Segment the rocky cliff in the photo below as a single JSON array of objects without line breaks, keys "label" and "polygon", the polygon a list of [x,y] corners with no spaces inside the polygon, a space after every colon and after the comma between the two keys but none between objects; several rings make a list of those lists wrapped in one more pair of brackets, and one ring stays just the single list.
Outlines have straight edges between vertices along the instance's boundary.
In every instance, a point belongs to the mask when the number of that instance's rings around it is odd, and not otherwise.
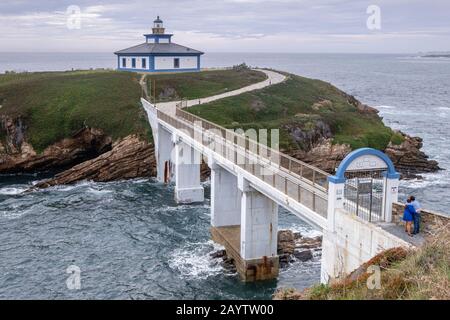
[{"label": "rocky cliff", "polygon": [[86,161],[67,170],[57,175],[53,178],[39,183],[34,186],[37,188],[45,188],[56,185],[72,184],[78,181],[85,180],[100,182],[105,182],[124,179],[131,179],[141,177],[151,177],[156,176],[156,164],[153,146],[135,136],[129,136],[114,143],[111,150],[91,160]]},{"label": "rocky cliff", "polygon": [[[296,151],[285,151],[293,157],[317,167],[329,173],[333,173],[340,163],[352,150],[350,145],[333,143],[331,130],[327,124],[321,120],[314,121],[310,121],[306,124],[295,122],[285,125],[284,128],[290,135],[292,139],[299,147]],[[441,169],[436,161],[432,160],[421,150],[423,146],[423,140],[418,137],[412,137],[400,132],[396,133],[402,137],[402,143],[396,145],[391,142],[384,151],[391,159],[399,172],[402,174],[402,178],[416,178],[425,173],[435,172]],[[361,112],[374,112],[371,108],[360,104]]]},{"label": "rocky cliff", "polygon": [[3,139],[0,139],[0,174],[6,174],[25,173],[53,170],[61,170],[67,168],[98,156],[110,150],[112,146],[112,139],[99,130],[91,128],[84,128],[75,133],[69,138],[64,139],[59,142],[48,147],[42,153],[38,154],[26,140],[26,128],[21,118],[14,119],[3,115],[0,119],[0,129],[3,133]]}]

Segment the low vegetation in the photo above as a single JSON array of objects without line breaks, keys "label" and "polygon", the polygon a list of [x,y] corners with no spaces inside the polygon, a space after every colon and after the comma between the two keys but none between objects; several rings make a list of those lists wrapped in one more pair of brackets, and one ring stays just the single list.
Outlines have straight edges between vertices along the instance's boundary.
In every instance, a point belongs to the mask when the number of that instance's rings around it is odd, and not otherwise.
[{"label": "low vegetation", "polygon": [[[343,281],[330,285],[317,285],[300,294],[292,289],[283,290],[277,293],[276,297],[280,299],[327,300],[376,300],[380,299],[391,300],[405,300],[409,299],[418,300],[450,300],[450,233],[448,225],[444,227],[421,248],[409,251],[399,248],[389,250],[375,257]],[[381,289],[368,289],[367,278],[372,275],[365,272],[370,265],[378,265],[381,269]]]},{"label": "low vegetation", "polygon": [[325,122],[330,127],[334,143],[347,143],[354,149],[362,147],[371,147],[382,150],[386,148],[390,141],[397,144],[401,143],[402,137],[383,124],[382,119],[374,112],[361,112],[351,101],[348,96],[330,84],[319,80],[315,80],[289,74],[289,79],[283,83],[237,96],[213,102],[207,105],[197,106],[189,109],[190,112],[229,128],[255,128],[282,129],[280,133],[281,140],[279,145],[286,150],[299,149],[300,145],[293,140],[292,136],[286,128],[297,127],[305,131],[311,130],[318,121]]},{"label": "low vegetation", "polygon": [[[139,101],[142,92],[139,82],[141,74],[100,70],[95,71],[58,72],[6,74],[0,75],[0,115],[7,115],[14,118],[20,117],[26,128],[26,139],[39,152],[54,143],[73,134],[85,126],[101,129],[114,139],[122,138],[130,134],[136,134],[151,139],[151,131]],[[331,132],[334,143],[347,143],[353,148],[368,146],[383,150],[390,141],[397,144],[402,143],[402,137],[385,126],[377,114],[359,110],[345,94],[328,83],[288,74],[289,79],[284,83],[189,109],[192,112],[221,125],[232,128],[273,128],[280,129],[281,147],[287,151],[305,147],[302,143],[294,140],[288,128],[299,128],[305,131],[314,131],[318,122],[325,123]],[[198,73],[187,73],[152,75],[146,76],[151,95],[152,84],[156,83],[156,96],[158,101],[201,98],[240,88],[266,79],[266,74],[252,70],[245,65],[240,65],[227,70],[217,70]]]},{"label": "low vegetation", "polygon": [[26,128],[26,139],[38,151],[42,151],[49,145],[68,137],[85,126],[101,129],[115,139],[134,133],[144,136],[150,137],[150,128],[139,100],[141,93],[138,75],[130,73],[99,71],[80,71],[78,72],[31,73],[0,75],[0,97],[2,104],[0,115],[7,115],[13,118],[21,118]]},{"label": "low vegetation", "polygon": [[265,74],[250,69],[244,66],[237,66],[229,70],[214,70],[197,73],[163,74],[155,75],[147,75],[148,95],[152,96],[153,102],[155,97],[157,102],[170,101],[185,99],[189,100],[207,97],[238,89],[252,84],[266,80]]},{"label": "low vegetation", "polygon": [[[141,75],[135,73],[108,71],[76,71],[74,72],[13,73],[0,74],[0,116],[7,115],[14,119],[20,118],[25,126],[26,140],[39,152],[62,139],[70,136],[85,126],[101,129],[114,139],[122,138],[134,133],[151,140],[151,130],[140,102],[142,91],[139,82]],[[197,73],[186,73],[148,76],[148,79],[156,79],[157,95],[169,100],[184,98],[193,99],[221,93],[265,80],[266,76],[260,72],[253,71],[246,67],[239,66],[230,70],[220,70]],[[0,129],[0,139],[5,136],[5,131]],[[167,92],[175,94],[166,97]]]}]

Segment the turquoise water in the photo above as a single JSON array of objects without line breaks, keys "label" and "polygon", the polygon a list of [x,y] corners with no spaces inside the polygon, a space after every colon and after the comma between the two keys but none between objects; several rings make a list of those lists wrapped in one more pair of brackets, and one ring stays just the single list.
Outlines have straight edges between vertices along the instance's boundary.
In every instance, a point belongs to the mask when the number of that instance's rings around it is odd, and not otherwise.
[{"label": "turquoise water", "polygon": [[[173,190],[149,180],[107,183],[84,183],[74,186],[57,187],[33,193],[22,193],[41,176],[0,176],[0,298],[58,298],[193,299],[268,299],[277,287],[296,287],[302,289],[320,281],[320,256],[308,263],[296,263],[282,273],[277,281],[253,284],[242,284],[236,275],[224,273],[218,261],[210,258],[209,254],[217,248],[209,239],[209,202],[199,205],[177,205],[173,200]],[[378,108],[387,125],[424,138],[424,150],[444,168],[450,168],[450,90],[450,59],[426,59],[402,55],[262,54],[217,54],[206,54],[204,66],[227,66],[244,62],[253,66],[270,67],[331,82],[366,103]],[[115,57],[109,54],[0,54],[0,70],[64,70],[74,68],[115,68]],[[413,193],[428,208],[445,212],[450,203],[446,197],[450,186],[449,170],[425,176],[425,180],[401,182],[401,199]],[[282,210],[279,227],[293,229],[310,236],[318,233],[292,215]],[[81,291],[71,291],[66,288],[66,267],[77,264],[81,270]]]}]

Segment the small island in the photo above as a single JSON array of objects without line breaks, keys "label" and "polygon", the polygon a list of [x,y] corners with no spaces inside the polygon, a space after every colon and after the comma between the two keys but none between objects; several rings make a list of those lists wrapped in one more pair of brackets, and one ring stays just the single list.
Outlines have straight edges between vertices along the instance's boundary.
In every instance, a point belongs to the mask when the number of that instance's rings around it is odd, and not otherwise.
[{"label": "small island", "polygon": [[[144,91],[153,92],[156,102],[179,101],[183,99],[198,99],[238,89],[265,80],[266,75],[243,64],[229,69],[189,73],[165,74],[142,74],[107,70],[62,72],[6,74],[0,76],[0,174],[30,173],[48,171],[59,173],[77,166],[75,172],[44,186],[76,182],[81,180],[106,181],[155,176],[152,133],[145,114],[139,100]],[[360,102],[352,96],[325,82],[285,73],[287,81],[261,89],[188,109],[188,111],[228,128],[257,128],[280,129],[280,147],[285,153],[332,173],[342,159],[353,150],[363,147],[372,147],[386,152],[405,177],[439,170],[439,166],[422,152],[422,140],[391,129],[383,124],[377,110]]]}]

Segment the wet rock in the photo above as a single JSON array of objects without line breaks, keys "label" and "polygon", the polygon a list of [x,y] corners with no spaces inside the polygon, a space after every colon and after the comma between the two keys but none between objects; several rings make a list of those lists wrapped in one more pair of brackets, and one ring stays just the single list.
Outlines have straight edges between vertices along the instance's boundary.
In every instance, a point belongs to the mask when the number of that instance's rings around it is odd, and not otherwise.
[{"label": "wet rock", "polygon": [[111,151],[104,153],[98,157],[75,166],[70,169],[58,174],[53,178],[39,183],[34,186],[37,188],[45,188],[56,185],[72,184],[76,182],[86,180],[100,182],[104,182],[142,177],[150,177],[155,176],[156,172],[155,168],[154,147],[147,142],[141,140],[136,136],[132,135],[125,138],[114,144]]},{"label": "wet rock", "polygon": [[297,241],[295,245],[296,249],[317,249],[321,248],[322,244],[322,236],[317,236],[319,237],[311,238],[303,238],[298,241]]},{"label": "wet rock", "polygon": [[309,261],[313,259],[313,254],[311,250],[304,250],[302,251],[298,251],[294,252],[294,257],[298,260],[304,262]]},{"label": "wet rock", "polygon": [[314,146],[308,151],[300,150],[293,151],[288,153],[293,157],[316,167],[329,173],[333,173],[340,163],[352,150],[349,145],[341,144],[333,144],[332,139],[327,139],[322,141]]},{"label": "wet rock", "polygon": [[420,150],[423,146],[423,140],[418,137],[411,137],[401,132],[398,132],[404,137],[404,142],[399,145],[389,144],[385,152],[392,160],[397,170],[401,173],[403,178],[417,178],[419,174],[434,172],[441,170],[437,161],[429,160],[428,156]]},{"label": "wet rock", "polygon": [[214,252],[209,255],[214,259],[226,257],[226,251],[224,250],[221,250]]},{"label": "wet rock", "polygon": [[75,133],[70,138],[64,139],[45,149],[41,154],[37,154],[31,145],[24,140],[24,127],[19,120],[2,117],[2,128],[7,134],[0,153],[0,174],[12,174],[64,169],[94,158],[112,149],[112,139],[99,130],[91,128],[84,128]]},{"label": "wet rock", "polygon": [[301,233],[297,232],[295,233],[294,234],[294,238],[296,241],[302,239],[303,237]]},{"label": "wet rock", "polygon": [[292,231],[288,230],[280,230],[278,233],[278,254],[281,255],[289,254],[290,255],[294,253],[295,247],[295,239],[294,234]]},{"label": "wet rock", "polygon": [[313,118],[309,115],[302,118],[300,118],[290,123],[283,125],[283,129],[287,131],[291,136],[293,141],[298,145],[299,149],[308,152],[316,146],[322,143],[322,141],[332,138],[332,132],[330,126],[322,120]]}]

